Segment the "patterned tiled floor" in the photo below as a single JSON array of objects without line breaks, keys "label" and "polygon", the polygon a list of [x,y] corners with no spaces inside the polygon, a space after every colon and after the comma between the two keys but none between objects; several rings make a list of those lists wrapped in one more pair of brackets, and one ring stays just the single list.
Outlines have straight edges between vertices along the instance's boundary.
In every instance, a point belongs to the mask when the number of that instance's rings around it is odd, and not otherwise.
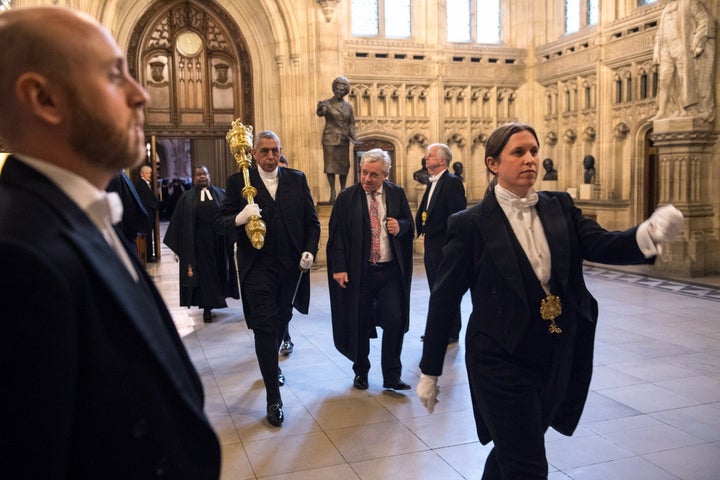
[{"label": "patterned tiled floor", "polygon": [[710,285],[680,281],[675,281],[650,277],[645,275],[628,273],[611,269],[593,266],[586,266],[584,270],[586,277],[596,277],[631,284],[638,286],[657,289],[662,291],[720,302],[720,288]]},{"label": "patterned tiled floor", "polygon": [[[267,479],[284,480],[395,480],[480,479],[488,448],[477,441],[467,383],[462,342],[449,348],[440,382],[441,400],[431,416],[420,404],[414,391],[398,393],[382,390],[378,341],[371,344],[370,388],[364,392],[353,389],[351,363],[333,348],[326,271],[318,269],[311,271],[312,293],[310,315],[295,315],[290,327],[296,350],[280,362],[288,383],[281,389],[287,419],[281,429],[270,427],[264,419],[265,397],[254,353],[252,332],[246,328],[240,302],[231,300],[228,309],[215,311],[213,324],[203,324],[201,310],[177,307],[177,266],[171,253],[163,249],[162,261],[148,268],[165,299],[203,381],[206,394],[206,409],[223,445],[223,480]],[[717,286],[658,279],[643,274],[594,266],[586,266],[586,284],[600,304],[593,382],[581,423],[572,438],[550,430],[546,437],[551,480],[720,480],[720,306]],[[416,386],[429,291],[421,262],[416,262],[411,296],[411,325],[403,346],[403,380]],[[472,307],[467,294],[462,303],[463,318],[466,322]]]}]

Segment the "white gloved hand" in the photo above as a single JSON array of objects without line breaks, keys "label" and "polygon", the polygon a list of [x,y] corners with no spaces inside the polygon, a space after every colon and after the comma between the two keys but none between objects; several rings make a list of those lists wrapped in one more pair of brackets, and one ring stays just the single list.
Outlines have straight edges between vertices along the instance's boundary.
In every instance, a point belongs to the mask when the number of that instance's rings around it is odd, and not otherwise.
[{"label": "white gloved hand", "polygon": [[435,404],[439,402],[438,398],[439,392],[439,387],[437,386],[438,376],[427,375],[421,373],[419,381],[416,390],[418,396],[423,406],[425,406],[429,413],[433,413]]},{"label": "white gloved hand", "polygon": [[300,270],[304,271],[308,271],[312,265],[314,261],[314,257],[311,253],[306,251],[302,253],[299,265]]},{"label": "white gloved hand", "polygon": [[647,221],[647,230],[652,240],[656,245],[671,240],[681,229],[683,225],[683,215],[677,208],[670,204],[666,204],[656,209]]},{"label": "white gloved hand", "polygon": [[235,226],[241,226],[247,223],[252,215],[260,216],[261,210],[257,204],[253,203],[247,205],[239,212],[235,218]]}]

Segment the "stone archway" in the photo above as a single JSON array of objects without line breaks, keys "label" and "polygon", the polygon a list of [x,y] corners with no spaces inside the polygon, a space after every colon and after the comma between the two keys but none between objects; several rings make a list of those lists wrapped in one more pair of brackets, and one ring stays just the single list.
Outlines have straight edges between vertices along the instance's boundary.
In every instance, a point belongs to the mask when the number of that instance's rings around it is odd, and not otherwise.
[{"label": "stone archway", "polygon": [[145,133],[159,144],[163,142],[189,142],[191,159],[162,158],[166,165],[181,162],[206,165],[211,173],[214,183],[223,186],[228,175],[235,172],[235,163],[226,145],[225,136],[233,119],[240,118],[243,123],[253,125],[254,119],[252,61],[244,36],[231,16],[214,1],[176,0],[165,2],[154,2],[138,20],[130,35],[128,50],[128,64],[131,72],[146,89],[151,99],[145,111]]}]

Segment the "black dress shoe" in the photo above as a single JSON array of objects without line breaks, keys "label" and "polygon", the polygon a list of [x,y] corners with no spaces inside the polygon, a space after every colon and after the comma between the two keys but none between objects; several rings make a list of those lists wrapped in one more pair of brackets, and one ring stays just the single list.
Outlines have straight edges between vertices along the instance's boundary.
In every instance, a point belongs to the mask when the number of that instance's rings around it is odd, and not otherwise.
[{"label": "black dress shoe", "polygon": [[393,382],[384,382],[383,387],[383,388],[387,389],[400,390],[409,390],[413,387],[405,383],[400,379],[399,379]]},{"label": "black dress shoe", "polygon": [[212,313],[210,308],[204,308],[203,313],[203,319],[204,323],[211,323],[212,321]]},{"label": "black dress shoe", "polygon": [[353,385],[355,388],[360,390],[364,390],[368,389],[368,380],[367,375],[356,375],[354,379]]},{"label": "black dress shoe", "polygon": [[284,386],[286,380],[283,373],[282,373],[281,369],[278,369],[278,383],[280,387]]},{"label": "black dress shoe", "polygon": [[284,419],[284,415],[281,403],[276,403],[268,406],[267,409],[267,420],[272,426],[279,427],[283,423]]}]

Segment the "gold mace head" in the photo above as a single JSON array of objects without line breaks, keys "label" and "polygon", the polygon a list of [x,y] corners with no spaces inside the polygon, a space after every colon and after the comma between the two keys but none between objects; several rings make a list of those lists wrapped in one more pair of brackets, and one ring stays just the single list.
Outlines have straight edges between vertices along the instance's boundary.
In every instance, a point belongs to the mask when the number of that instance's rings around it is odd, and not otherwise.
[{"label": "gold mace head", "polygon": [[253,127],[249,125],[245,127],[239,118],[231,122],[231,127],[227,132],[226,137],[230,150],[236,160],[239,169],[246,168],[250,168],[251,164],[251,152],[253,145]]},{"label": "gold mace head", "polygon": [[[238,166],[243,175],[245,186],[240,193],[247,201],[250,205],[254,203],[254,197],[257,191],[250,183],[249,169],[252,167],[251,158],[251,152],[253,145],[253,127],[243,125],[239,118],[231,122],[231,127],[227,133],[226,137],[230,150],[234,157]],[[245,226],[245,230],[249,240],[254,248],[259,249],[263,248],[266,229],[266,225],[260,216],[252,215]]]}]

